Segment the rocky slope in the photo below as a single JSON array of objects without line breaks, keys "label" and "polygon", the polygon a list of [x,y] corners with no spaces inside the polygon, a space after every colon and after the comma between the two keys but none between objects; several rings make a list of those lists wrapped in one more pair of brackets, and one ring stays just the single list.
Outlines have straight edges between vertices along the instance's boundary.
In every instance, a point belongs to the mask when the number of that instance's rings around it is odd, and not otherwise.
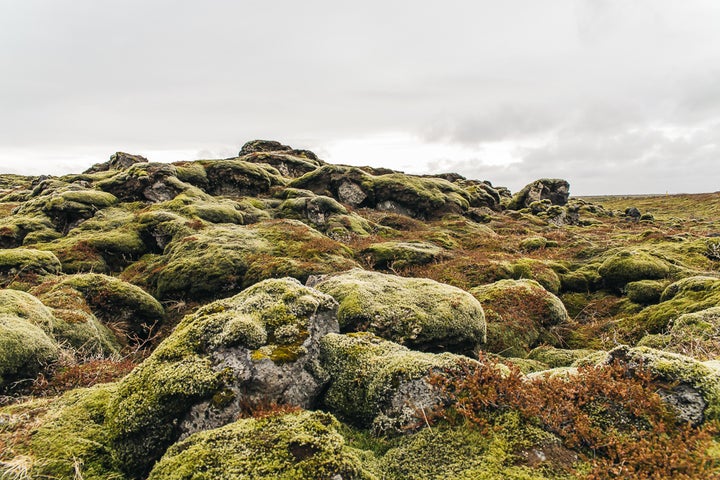
[{"label": "rocky slope", "polygon": [[121,152],[79,174],[56,177],[0,176],[0,478],[168,479],[370,479],[715,478],[720,476],[720,194],[668,197],[572,198],[566,180],[540,179],[517,192],[457,175],[413,176],[381,168],[329,165],[311,152],[268,141],[247,142],[235,158],[163,164]]}]

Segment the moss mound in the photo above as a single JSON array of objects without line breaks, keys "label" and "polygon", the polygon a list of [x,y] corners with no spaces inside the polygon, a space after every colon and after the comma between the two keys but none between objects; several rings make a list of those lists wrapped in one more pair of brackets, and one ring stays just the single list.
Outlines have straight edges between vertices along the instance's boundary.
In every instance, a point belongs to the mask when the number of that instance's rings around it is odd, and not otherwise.
[{"label": "moss mound", "polygon": [[451,369],[467,358],[447,353],[439,354],[421,353],[382,339],[370,333],[363,332],[344,335],[330,333],[322,339],[320,359],[322,366],[330,376],[330,383],[323,403],[334,413],[359,426],[381,432],[401,430],[417,422],[416,411],[420,408],[431,409],[439,400],[438,395],[426,380],[432,370]]},{"label": "moss mound", "polygon": [[32,470],[33,478],[71,478],[121,480],[126,478],[115,466],[111,455],[112,449],[104,423],[107,413],[107,405],[115,390],[115,384],[104,384],[87,389],[74,390],[65,394],[52,405],[44,421],[33,436],[31,446],[35,462]]},{"label": "moss mound", "polygon": [[273,186],[282,186],[286,183],[278,170],[268,165],[251,163],[238,159],[230,160],[202,161],[198,163],[204,166],[207,180],[207,192],[213,195],[236,197],[247,196],[255,196],[268,193]]},{"label": "moss mound", "polygon": [[14,248],[12,249],[0,249],[0,276],[6,276],[10,277],[26,275],[39,275],[56,274],[60,272],[61,266],[60,262],[52,252],[21,248]]},{"label": "moss mound", "polygon": [[663,292],[667,286],[667,282],[655,280],[641,280],[639,281],[631,282],[626,285],[625,289],[628,299],[635,303],[643,305],[648,305],[656,303],[659,301]]},{"label": "moss mound", "polygon": [[328,480],[339,478],[350,480],[375,478],[364,471],[361,461],[345,444],[343,437],[338,433],[339,423],[330,414],[304,411],[258,419],[244,419],[221,428],[196,434],[173,446],[153,469],[149,477],[150,480],[211,479],[250,479],[285,480],[310,478]]},{"label": "moss mound", "polygon": [[532,280],[501,280],[494,283],[473,288],[469,292],[483,304],[487,322],[487,343],[484,348],[490,352],[510,357],[525,357],[530,349],[542,343],[554,345],[560,341],[552,328],[569,323],[569,317],[561,300],[543,288],[539,283]]},{"label": "moss mound", "polygon": [[41,328],[27,320],[16,316],[5,314],[0,314],[0,389],[4,389],[11,381],[26,379],[32,379],[44,367],[58,358],[59,348],[55,341],[44,332]]},{"label": "moss mound", "polygon": [[481,305],[468,293],[457,288],[427,279],[406,278],[358,269],[354,269],[326,279],[316,285],[317,289],[334,297],[340,303],[338,318],[342,332],[369,331],[381,337],[419,350],[434,351],[452,351],[462,353],[472,353],[485,341],[485,318]]},{"label": "moss mound", "polygon": [[141,278],[124,275],[125,279],[135,282],[146,282],[145,286],[154,290],[157,298],[195,297],[199,298],[216,297],[223,294],[232,293],[267,278],[289,276],[304,280],[311,274],[324,273],[354,266],[349,249],[296,220],[279,220],[250,226],[228,225],[215,225],[168,243],[163,256],[148,259],[149,265],[138,269]]},{"label": "moss mound", "polygon": [[325,165],[291,182],[290,187],[310,190],[317,194],[333,196],[341,202],[357,207],[368,207],[424,219],[441,217],[448,214],[466,212],[472,204],[483,203],[480,196],[444,179],[419,177],[395,173],[373,175],[358,168],[330,165]]},{"label": "moss mound", "polygon": [[376,269],[402,269],[410,266],[423,265],[439,260],[444,256],[444,249],[428,242],[383,242],[372,244],[360,252],[360,255],[367,259]]},{"label": "moss mound", "polygon": [[680,280],[669,285],[661,295],[659,304],[650,306],[637,313],[622,320],[621,325],[628,333],[629,338],[637,340],[646,333],[654,334],[663,332],[669,325],[672,320],[684,314],[696,312],[720,305],[720,278],[701,276],[694,276]]},{"label": "moss mound", "polygon": [[596,350],[580,349],[569,350],[567,349],[561,349],[549,346],[541,346],[535,348],[527,354],[527,358],[533,360],[541,362],[552,368],[567,367],[574,366],[575,362],[597,352]]},{"label": "moss mound", "polygon": [[629,251],[625,250],[613,255],[606,259],[599,268],[598,271],[606,288],[618,290],[624,287],[627,283],[642,280],[652,280],[666,278],[670,272],[669,266],[663,261],[647,253],[640,251]]},{"label": "moss mound", "polygon": [[[65,317],[72,324],[74,312],[90,313],[107,325],[111,325],[114,331],[125,334],[116,340],[125,345],[133,341],[142,341],[161,324],[165,314],[164,309],[158,301],[139,287],[110,276],[99,274],[78,274],[51,280],[34,288],[33,293],[39,296],[51,307],[64,312],[58,317]],[[73,291],[79,293],[84,301],[77,302],[77,295]]]},{"label": "moss mound", "polygon": [[[229,422],[236,416],[243,401],[251,402],[248,391],[259,390],[262,400],[278,401],[291,396],[291,387],[302,373],[311,368],[298,360],[311,361],[309,338],[322,334],[326,331],[310,322],[318,314],[334,316],[336,305],[332,298],[303,286],[295,279],[278,279],[260,283],[231,298],[213,302],[186,317],[152,355],[120,382],[116,394],[110,402],[108,426],[116,457],[127,473],[135,475],[144,473],[184,431],[196,431],[196,422]],[[262,397],[271,387],[268,378],[282,382],[278,398]],[[283,371],[271,368],[275,363],[297,362],[299,371]],[[304,394],[312,401],[312,389],[317,390],[323,385],[307,381]],[[189,419],[187,424],[181,423],[195,405],[200,405],[201,415]]]}]

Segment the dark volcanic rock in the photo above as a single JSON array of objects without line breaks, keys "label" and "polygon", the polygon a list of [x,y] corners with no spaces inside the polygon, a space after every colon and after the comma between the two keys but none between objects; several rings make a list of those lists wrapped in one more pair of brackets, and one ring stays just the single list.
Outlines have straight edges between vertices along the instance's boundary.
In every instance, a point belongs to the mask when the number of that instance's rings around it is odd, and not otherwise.
[{"label": "dark volcanic rock", "polygon": [[111,156],[109,161],[96,164],[84,172],[86,174],[94,173],[111,170],[125,170],[137,163],[144,163],[148,162],[148,159],[139,155],[135,155],[123,152],[117,152]]},{"label": "dark volcanic rock", "polygon": [[528,184],[524,188],[514,195],[508,207],[509,209],[516,210],[529,207],[532,203],[544,200],[549,200],[552,205],[564,206],[568,201],[570,184],[565,180],[559,179],[541,179]]}]

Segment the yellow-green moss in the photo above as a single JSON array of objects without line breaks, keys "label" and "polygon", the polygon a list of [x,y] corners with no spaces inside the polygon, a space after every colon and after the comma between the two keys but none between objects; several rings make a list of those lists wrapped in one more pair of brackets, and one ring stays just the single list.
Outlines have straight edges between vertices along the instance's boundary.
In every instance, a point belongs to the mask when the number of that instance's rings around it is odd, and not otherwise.
[{"label": "yellow-green moss", "polygon": [[558,294],[561,284],[560,277],[555,270],[558,266],[554,264],[532,259],[524,258],[515,262],[511,265],[512,277],[517,280],[526,279],[534,280],[544,287],[545,289],[554,294]]},{"label": "yellow-green moss", "polygon": [[[118,460],[126,472],[139,475],[152,464],[178,436],[174,426],[195,403],[212,397],[223,390],[223,372],[212,368],[210,354],[213,350],[240,346],[253,350],[269,345],[282,347],[293,344],[307,334],[309,319],[319,309],[334,309],[336,304],[332,298],[304,286],[293,278],[267,280],[247,289],[234,297],[210,303],[184,318],[172,334],[160,344],[150,357],[119,383],[118,389],[110,404],[108,426]],[[297,326],[292,336],[286,326]]]},{"label": "yellow-green moss", "polygon": [[646,346],[686,355],[701,360],[712,360],[720,356],[720,307],[713,307],[708,309],[682,315],[672,320],[667,333],[663,334],[648,334],[639,341],[638,346]]},{"label": "yellow-green moss", "polygon": [[643,305],[647,305],[657,303],[660,299],[663,292],[667,286],[667,282],[655,280],[641,280],[639,281],[631,282],[626,285],[625,290],[627,296],[632,302]]},{"label": "yellow-green moss", "polygon": [[374,479],[375,477],[366,472],[357,456],[346,446],[343,438],[337,431],[339,423],[328,413],[304,411],[260,419],[244,419],[220,428],[196,434],[172,447],[154,468],[149,476],[149,480],[202,480],[234,480],[238,479],[277,480],[313,479],[326,480],[341,478],[345,480]]},{"label": "yellow-green moss", "polygon": [[321,364],[330,376],[330,385],[324,399],[324,403],[332,412],[357,425],[382,429],[377,422],[382,416],[395,390],[403,383],[420,380],[429,375],[431,369],[453,368],[462,357],[448,353],[438,354],[423,353],[411,350],[392,342],[384,340],[370,333],[361,332],[344,335],[330,333],[321,340]]},{"label": "yellow-green moss", "polygon": [[0,389],[6,387],[9,382],[17,380],[33,379],[40,370],[58,358],[59,348],[55,341],[44,332],[41,328],[27,320],[16,316],[2,313],[0,317]]},{"label": "yellow-green moss", "polygon": [[402,269],[410,266],[419,265],[423,265],[441,259],[444,254],[444,249],[433,244],[425,242],[383,242],[372,244],[360,252],[359,255],[373,265],[373,268],[387,269]]},{"label": "yellow-green moss", "polygon": [[32,451],[34,459],[31,478],[82,478],[86,480],[122,480],[126,478],[115,466],[112,459],[112,450],[107,431],[104,427],[108,403],[115,391],[115,384],[105,384],[86,389],[75,390],[65,394],[52,405],[48,413],[32,438]]},{"label": "yellow-green moss", "polygon": [[469,294],[463,290],[427,279],[407,278],[356,269],[331,277],[316,285],[317,289],[334,297],[340,304],[338,318],[342,332],[369,331],[387,339],[422,350],[469,353],[478,348],[485,340],[485,319],[481,305]]},{"label": "yellow-green moss", "polygon": [[649,280],[662,279],[668,276],[670,269],[667,263],[645,252],[637,250],[623,250],[611,256],[605,260],[599,268],[598,272],[602,278],[605,286],[610,289],[620,289],[630,282],[641,280]]},{"label": "yellow-green moss", "polygon": [[61,266],[60,262],[52,252],[22,248],[14,248],[12,249],[0,249],[0,274],[11,275],[34,274],[44,275],[49,274],[56,274],[60,272]]}]

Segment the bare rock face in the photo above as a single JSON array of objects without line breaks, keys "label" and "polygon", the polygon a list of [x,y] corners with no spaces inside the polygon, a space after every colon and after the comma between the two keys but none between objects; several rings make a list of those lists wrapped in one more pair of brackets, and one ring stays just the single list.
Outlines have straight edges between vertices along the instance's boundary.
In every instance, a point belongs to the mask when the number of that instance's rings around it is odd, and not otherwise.
[{"label": "bare rock face", "polygon": [[566,180],[558,179],[539,179],[527,185],[521,190],[513,196],[508,208],[513,210],[517,210],[530,207],[531,204],[545,200],[549,200],[552,205],[564,206],[568,201],[570,184]]}]

